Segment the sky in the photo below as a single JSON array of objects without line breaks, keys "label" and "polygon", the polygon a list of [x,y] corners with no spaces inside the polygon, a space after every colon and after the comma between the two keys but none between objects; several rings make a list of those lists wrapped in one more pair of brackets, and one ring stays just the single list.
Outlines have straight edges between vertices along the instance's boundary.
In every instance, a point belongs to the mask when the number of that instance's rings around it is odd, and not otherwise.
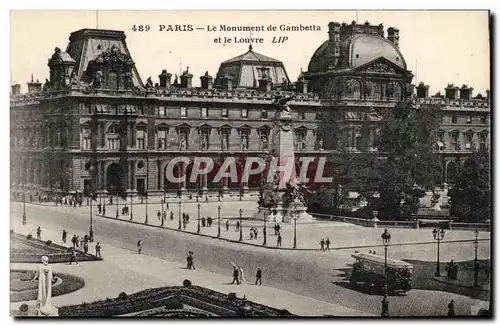
[{"label": "sky", "polygon": [[[414,83],[424,82],[430,86],[430,93],[442,92],[449,82],[459,86],[466,84],[474,88],[473,94],[483,93],[490,88],[490,59],[488,11],[482,11],[168,11],[59,11],[41,10],[37,11],[11,11],[11,67],[10,84],[21,83],[23,93],[31,75],[42,82],[49,76],[48,60],[57,46],[65,50],[71,32],[84,28],[112,29],[125,31],[127,44],[143,82],[151,76],[154,82],[158,82],[158,76],[163,68],[174,74],[188,67],[193,76],[193,86],[200,86],[200,77],[207,71],[215,77],[220,63],[248,51],[248,44],[234,44],[234,39],[243,37],[264,38],[263,44],[252,43],[254,51],[282,61],[292,82],[296,80],[301,70],[306,71],[310,58],[318,47],[328,39],[328,22],[349,22],[356,20],[361,24],[367,21],[375,25],[383,23],[386,31],[390,27],[397,27],[400,32],[400,49],[406,61],[408,69],[415,75]],[[283,31],[237,32],[207,31],[207,25],[219,29],[221,25],[235,25],[272,26],[288,25],[319,26],[320,31]],[[205,29],[183,32],[159,31],[160,25],[189,25]],[[227,37],[233,40],[232,44],[221,44],[214,41],[220,37]],[[149,31],[132,31],[134,26],[149,25]],[[289,37],[284,43],[272,43],[272,38]]]}]

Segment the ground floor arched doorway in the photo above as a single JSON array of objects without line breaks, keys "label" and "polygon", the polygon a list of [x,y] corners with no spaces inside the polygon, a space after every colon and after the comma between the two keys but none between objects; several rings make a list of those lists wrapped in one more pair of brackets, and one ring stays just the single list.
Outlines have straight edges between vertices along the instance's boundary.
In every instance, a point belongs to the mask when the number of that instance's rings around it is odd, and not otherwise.
[{"label": "ground floor arched doorway", "polygon": [[120,164],[116,163],[111,163],[108,167],[106,171],[106,188],[110,195],[115,195],[117,194],[121,196],[125,196],[124,179],[125,174],[123,168]]}]

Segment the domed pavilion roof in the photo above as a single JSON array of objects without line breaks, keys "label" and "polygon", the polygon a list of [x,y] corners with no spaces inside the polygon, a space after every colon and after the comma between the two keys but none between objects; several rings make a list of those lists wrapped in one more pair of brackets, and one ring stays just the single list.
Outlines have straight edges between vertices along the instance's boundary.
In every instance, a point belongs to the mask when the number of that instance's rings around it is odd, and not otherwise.
[{"label": "domed pavilion roof", "polygon": [[259,79],[267,77],[271,79],[273,86],[281,86],[284,81],[289,84],[290,82],[284,66],[282,62],[278,60],[253,51],[253,46],[250,44],[248,51],[231,59],[222,62],[216,76],[215,84],[219,86],[221,78],[228,75],[233,76],[233,88],[257,88],[259,84]]}]

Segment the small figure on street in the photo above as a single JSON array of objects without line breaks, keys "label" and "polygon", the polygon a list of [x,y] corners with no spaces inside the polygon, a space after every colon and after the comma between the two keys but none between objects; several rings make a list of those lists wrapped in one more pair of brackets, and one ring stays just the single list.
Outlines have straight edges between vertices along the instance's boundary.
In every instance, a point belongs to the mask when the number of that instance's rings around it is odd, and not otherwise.
[{"label": "small figure on street", "polygon": [[233,267],[233,279],[231,284],[235,284],[233,283],[236,282],[238,286],[240,284],[239,277],[239,270],[237,266],[232,262],[231,263]]},{"label": "small figure on street", "polygon": [[76,252],[75,248],[71,248],[71,255],[69,265],[71,265],[74,261],[77,265],[78,263],[76,256]]},{"label": "small figure on street", "polygon": [[105,216],[106,216],[106,210],[105,206],[103,206],[102,211],[102,215]]},{"label": "small figure on street", "polygon": [[229,231],[229,220],[226,220],[226,231]]},{"label": "small figure on street", "polygon": [[168,211],[169,209],[169,204],[170,203],[166,202],[166,207]]},{"label": "small figure on street", "polygon": [[201,217],[201,221],[202,227],[205,227],[206,225],[206,220],[204,216],[202,219]]},{"label": "small figure on street", "polygon": [[325,240],[322,238],[320,242],[320,247],[321,251],[325,251]]},{"label": "small figure on street", "polygon": [[37,234],[37,239],[40,240],[41,240],[41,229],[39,225],[36,232]]},{"label": "small figure on street", "polygon": [[84,242],[83,247],[85,253],[88,253],[89,245],[88,247],[88,242]]},{"label": "small figure on street", "polygon": [[254,228],[254,238],[257,239],[258,237],[258,229],[256,228]]},{"label": "small figure on street", "polygon": [[76,234],[75,233],[71,240],[72,242],[73,248],[76,248],[77,244]]},{"label": "small figure on street", "polygon": [[193,252],[191,251],[189,251],[187,257],[187,269],[191,269],[195,270],[194,261]]},{"label": "small figure on street", "polygon": [[451,300],[451,301],[448,306],[448,312],[447,316],[455,316],[454,305],[454,300]]},{"label": "small figure on street", "polygon": [[254,234],[253,227],[252,228],[251,227],[249,231],[250,235],[250,239],[253,239],[254,238]]},{"label": "small figure on street", "polygon": [[141,254],[142,250],[142,240],[139,240],[137,244],[137,248],[138,254]]},{"label": "small figure on street", "polygon": [[240,227],[240,224],[238,220],[236,223],[236,227],[235,231],[239,231]]},{"label": "small figure on street", "polygon": [[92,227],[89,231],[89,241],[92,242],[94,241],[94,235]]},{"label": "small figure on street", "polygon": [[162,212],[161,214],[160,210],[157,211],[157,216],[158,220],[160,220],[162,215]]},{"label": "small figure on street", "polygon": [[212,218],[211,217],[207,217],[207,223],[208,227],[211,227],[212,225]]},{"label": "small figure on street", "polygon": [[102,258],[101,255],[101,246],[99,242],[97,242],[95,248],[95,253],[96,257]]},{"label": "small figure on street", "polygon": [[281,226],[278,222],[277,227],[277,233],[280,234],[281,228]]},{"label": "small figure on street", "polygon": [[330,251],[330,245],[331,243],[329,238],[328,236],[325,242],[326,246],[326,250]]},{"label": "small figure on street", "polygon": [[67,235],[67,233],[65,229],[63,229],[62,234],[62,239],[63,243],[66,243]]},{"label": "small figure on street", "polygon": [[258,282],[260,286],[261,284],[262,286],[262,270],[259,268],[257,268],[256,277],[255,285],[257,285]]},{"label": "small figure on street", "polygon": [[174,215],[172,211],[170,213],[170,220],[173,220],[174,219]]},{"label": "small figure on street", "polygon": [[101,205],[99,202],[98,207],[98,213],[101,214],[101,208],[102,210]]},{"label": "small figure on street", "polygon": [[282,237],[280,233],[278,233],[277,242],[277,247],[281,247],[282,245]]},{"label": "small figure on street", "polygon": [[276,223],[274,226],[274,235],[277,235],[278,231],[278,226]]},{"label": "small figure on street", "polygon": [[89,238],[89,237],[86,233],[83,238],[83,242],[88,242]]},{"label": "small figure on street", "polygon": [[163,211],[162,216],[162,220],[165,221],[166,219],[167,212],[165,211]]}]

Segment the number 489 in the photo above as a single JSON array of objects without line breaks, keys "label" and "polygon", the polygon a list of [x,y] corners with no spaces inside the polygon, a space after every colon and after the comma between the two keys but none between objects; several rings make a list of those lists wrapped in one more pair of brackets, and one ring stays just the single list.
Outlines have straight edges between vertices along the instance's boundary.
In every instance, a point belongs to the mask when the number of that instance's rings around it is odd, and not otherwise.
[{"label": "number 489", "polygon": [[148,25],[133,25],[132,30],[132,31],[136,32],[137,31],[141,32],[146,31],[147,33],[150,29],[150,26]]}]

